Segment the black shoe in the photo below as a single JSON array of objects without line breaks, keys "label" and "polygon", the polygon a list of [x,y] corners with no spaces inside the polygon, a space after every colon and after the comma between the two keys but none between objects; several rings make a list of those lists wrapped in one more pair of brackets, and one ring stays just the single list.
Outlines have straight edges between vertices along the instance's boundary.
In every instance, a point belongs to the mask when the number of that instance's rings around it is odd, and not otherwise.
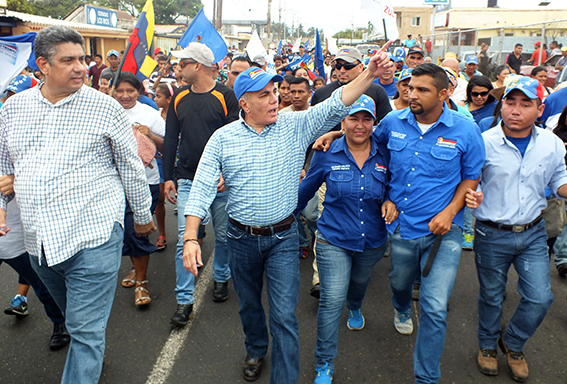
[{"label": "black shoe", "polygon": [[255,359],[252,358],[247,355],[244,361],[243,366],[243,376],[246,381],[254,381],[258,379],[261,373],[263,358]]},{"label": "black shoe", "polygon": [[214,281],[213,301],[218,302],[223,302],[227,300],[228,298],[228,283],[226,282],[218,282]]},{"label": "black shoe", "polygon": [[18,294],[13,298],[11,302],[11,306],[5,309],[4,313],[8,315],[14,315],[18,317],[23,317],[28,315],[28,308],[27,301],[25,301],[25,297],[22,296]]},{"label": "black shoe", "polygon": [[177,309],[175,313],[170,320],[170,324],[177,326],[185,326],[189,320],[194,317],[193,308],[193,304],[177,304]]},{"label": "black shoe", "polygon": [[310,295],[315,298],[318,299],[320,299],[320,284],[318,283],[313,286],[312,287],[310,291]]},{"label": "black shoe", "polygon": [[68,345],[70,342],[70,336],[65,326],[64,322],[59,323],[54,323],[53,333],[52,334],[49,345],[50,349],[53,351],[61,349]]},{"label": "black shoe", "polygon": [[558,272],[561,277],[566,277],[567,275],[567,264],[562,264],[558,266],[557,267]]}]

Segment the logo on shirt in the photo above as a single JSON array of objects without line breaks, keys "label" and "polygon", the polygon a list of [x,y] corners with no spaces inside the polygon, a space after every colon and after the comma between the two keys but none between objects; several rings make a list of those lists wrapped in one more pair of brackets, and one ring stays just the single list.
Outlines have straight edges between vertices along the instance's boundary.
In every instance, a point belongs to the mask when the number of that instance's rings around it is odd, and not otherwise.
[{"label": "logo on shirt", "polygon": [[438,137],[436,144],[438,146],[455,149],[457,142],[456,140],[447,139],[441,138],[443,137]]},{"label": "logo on shirt", "polygon": [[407,135],[403,133],[392,131],[391,134],[391,136],[396,138],[405,139],[405,138]]},{"label": "logo on shirt", "polygon": [[335,165],[331,167],[331,170],[350,170],[350,164],[347,164],[343,165]]},{"label": "logo on shirt", "polygon": [[375,170],[378,171],[386,173],[385,172],[387,171],[387,167],[382,165],[380,165],[377,163],[375,163]]},{"label": "logo on shirt", "polygon": [[264,71],[261,69],[256,69],[258,70],[251,71],[249,74],[249,76],[253,79],[254,79]]},{"label": "logo on shirt", "polygon": [[17,60],[18,54],[18,46],[14,44],[10,44],[2,43],[0,45],[0,56],[3,60],[1,61],[5,61],[13,65],[15,65]]}]

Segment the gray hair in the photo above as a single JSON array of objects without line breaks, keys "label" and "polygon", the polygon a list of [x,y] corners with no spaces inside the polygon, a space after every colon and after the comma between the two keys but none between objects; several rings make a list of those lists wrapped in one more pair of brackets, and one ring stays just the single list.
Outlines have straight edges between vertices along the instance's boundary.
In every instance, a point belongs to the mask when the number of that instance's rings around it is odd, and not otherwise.
[{"label": "gray hair", "polygon": [[83,37],[78,32],[71,28],[59,25],[53,25],[55,26],[50,26],[41,30],[37,35],[34,46],[36,59],[42,57],[47,60],[51,66],[53,63],[53,58],[57,52],[59,44],[70,43],[80,44],[84,51],[85,47],[85,42]]}]

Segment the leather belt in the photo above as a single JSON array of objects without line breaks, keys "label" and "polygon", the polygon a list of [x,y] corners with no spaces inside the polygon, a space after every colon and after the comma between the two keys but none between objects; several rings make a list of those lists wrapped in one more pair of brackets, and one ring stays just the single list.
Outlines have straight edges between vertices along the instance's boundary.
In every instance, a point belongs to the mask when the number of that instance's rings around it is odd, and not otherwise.
[{"label": "leather belt", "polygon": [[275,224],[268,226],[259,227],[251,226],[244,225],[237,221],[229,217],[229,222],[241,230],[254,236],[270,236],[276,233],[284,231],[290,228],[295,220],[294,216],[290,215],[285,219]]},{"label": "leather belt", "polygon": [[516,233],[520,233],[525,231],[533,227],[542,221],[543,217],[540,215],[533,221],[529,223],[521,225],[512,225],[500,224],[495,222],[489,221],[478,221],[482,224],[495,229],[500,230],[508,231]]}]

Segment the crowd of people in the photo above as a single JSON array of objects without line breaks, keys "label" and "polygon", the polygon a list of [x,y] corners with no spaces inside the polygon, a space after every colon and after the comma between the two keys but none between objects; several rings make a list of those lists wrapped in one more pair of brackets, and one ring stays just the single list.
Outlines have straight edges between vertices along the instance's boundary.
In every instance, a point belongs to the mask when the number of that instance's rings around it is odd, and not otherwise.
[{"label": "crowd of people", "polygon": [[[246,352],[242,372],[245,381],[258,380],[271,339],[270,383],[297,383],[299,376],[299,333],[295,310],[299,297],[299,261],[314,255],[311,296],[319,300],[314,384],[330,384],[338,351],[340,318],[345,302],[348,312],[347,328],[356,332],[366,327],[362,307],[374,266],[385,257],[389,257],[394,329],[402,335],[411,335],[418,320],[413,369],[416,383],[439,382],[449,303],[462,250],[474,250],[480,288],[478,303],[478,368],[484,375],[498,375],[497,348],[503,351],[513,379],[523,383],[530,376],[523,347],[541,324],[552,302],[549,261],[552,254],[559,275],[567,276],[566,198],[567,86],[546,87],[547,69],[536,62],[530,76],[520,75],[521,44],[498,66],[490,65],[487,45],[461,63],[451,51],[436,64],[431,63],[432,41],[408,36],[401,47],[393,48],[390,41],[379,50],[364,52],[347,45],[334,54],[324,52],[324,74],[315,67],[314,56],[302,46],[294,53],[289,46],[271,57],[229,54],[216,64],[211,49],[198,41],[168,55],[156,49],[157,70],[146,80],[118,69],[123,52],[108,50],[105,65],[101,55],[86,57],[83,37],[69,27],[53,26],[39,31],[34,48],[39,71],[26,70],[12,80],[0,110],[0,260],[19,273],[18,290],[5,314],[27,316],[27,294],[31,285],[55,327],[49,345],[54,351],[70,344],[62,383],[98,383],[105,350],[105,334],[123,256],[129,256],[132,266],[119,284],[134,291],[135,306],[148,306],[152,300],[148,278],[151,254],[167,248],[168,231],[175,240],[176,306],[169,323],[182,328],[193,318],[195,279],[202,264],[201,246],[209,219],[214,232],[213,301],[226,302],[231,278],[238,300]],[[508,324],[501,323],[508,271],[513,264],[516,270],[521,301]],[[165,201],[176,205],[178,229],[165,231]],[[562,71],[567,63],[567,50],[552,42],[563,58],[555,67]],[[262,301],[264,281],[267,289],[269,325]],[[420,301],[419,320],[412,312],[412,300]],[[147,237],[156,230],[160,232],[155,244]]]}]

